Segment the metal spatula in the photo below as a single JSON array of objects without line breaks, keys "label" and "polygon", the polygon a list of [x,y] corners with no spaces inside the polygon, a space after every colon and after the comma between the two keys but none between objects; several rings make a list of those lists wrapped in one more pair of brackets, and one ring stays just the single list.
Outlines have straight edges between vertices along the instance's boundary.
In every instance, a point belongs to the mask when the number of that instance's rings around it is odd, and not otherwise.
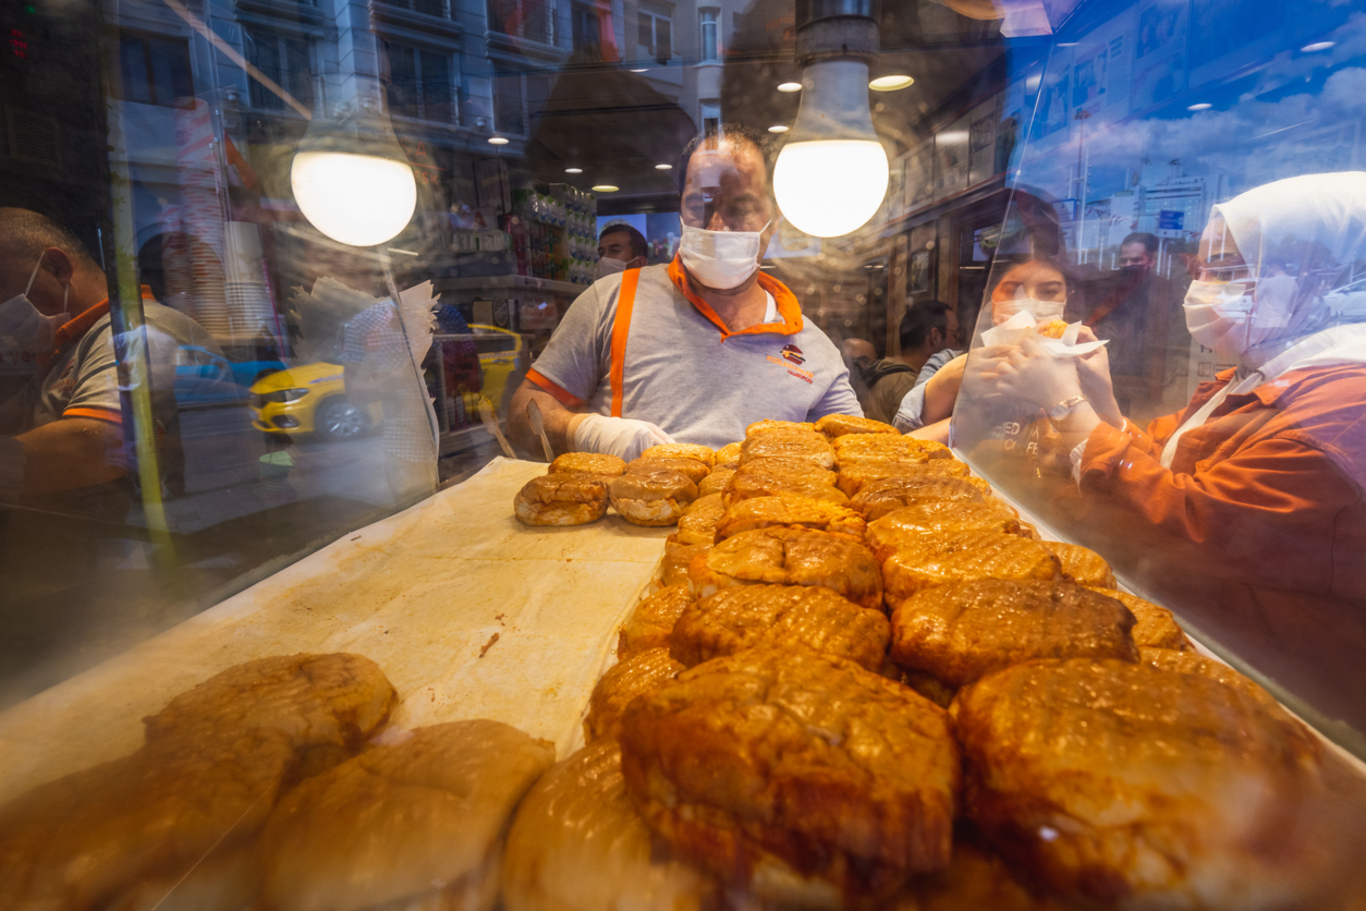
[{"label": "metal spatula", "polygon": [[481,419],[487,430],[495,437],[506,456],[510,459],[517,459],[515,452],[499,426],[490,401],[486,398],[481,397],[478,408]]},{"label": "metal spatula", "polygon": [[537,403],[532,399],[527,406],[527,413],[532,427],[538,434],[541,440],[547,462],[553,462],[554,454],[546,433],[545,433],[542,413]]}]

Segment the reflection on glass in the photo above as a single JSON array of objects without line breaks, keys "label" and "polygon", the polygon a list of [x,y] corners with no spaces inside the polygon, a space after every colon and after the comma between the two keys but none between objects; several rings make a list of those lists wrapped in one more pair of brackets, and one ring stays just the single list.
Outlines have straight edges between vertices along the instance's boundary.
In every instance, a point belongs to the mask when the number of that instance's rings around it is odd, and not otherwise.
[{"label": "reflection on glass", "polygon": [[[974,413],[954,427],[961,445],[1002,477],[1007,485],[1122,566],[1136,585],[1187,611],[1196,627],[1328,716],[1360,724],[1362,634],[1358,623],[1365,569],[1355,527],[1366,466],[1357,463],[1351,429],[1361,424],[1361,368],[1366,359],[1363,315],[1348,303],[1366,254],[1366,173],[1348,172],[1290,178],[1258,187],[1214,207],[1189,266],[1191,279],[1182,308],[1194,342],[1234,364],[1200,387],[1183,411],[1152,421],[1144,431],[1126,419],[1116,396],[1114,363],[1135,340],[1117,336],[1095,351],[1089,326],[1054,340],[1036,314],[1012,317],[1017,334],[986,331],[965,375],[960,408]],[[1063,278],[1052,265],[1033,261],[1010,269],[997,288],[1024,276]],[[1081,496],[1047,493],[1066,488],[1069,478]],[[1142,262],[1147,249],[1126,254]]]}]

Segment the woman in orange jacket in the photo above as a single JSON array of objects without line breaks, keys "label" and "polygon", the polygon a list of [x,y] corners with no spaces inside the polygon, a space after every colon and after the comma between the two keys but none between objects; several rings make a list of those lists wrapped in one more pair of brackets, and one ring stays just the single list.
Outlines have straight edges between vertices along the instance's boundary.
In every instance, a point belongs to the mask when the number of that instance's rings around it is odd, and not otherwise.
[{"label": "woman in orange jacket", "polygon": [[1140,429],[1123,418],[1113,398],[1104,350],[1085,358],[1053,358],[1032,339],[1010,349],[983,349],[979,375],[992,381],[991,394],[1044,409],[1069,450],[1081,503],[1072,512],[1080,534],[1096,544],[1135,584],[1179,611],[1190,624],[1327,716],[1366,731],[1366,362],[1366,293],[1350,283],[1366,256],[1366,172],[1300,176],[1263,185],[1215,207],[1200,243],[1183,309],[1192,337],[1238,365],[1200,386],[1187,408]]}]

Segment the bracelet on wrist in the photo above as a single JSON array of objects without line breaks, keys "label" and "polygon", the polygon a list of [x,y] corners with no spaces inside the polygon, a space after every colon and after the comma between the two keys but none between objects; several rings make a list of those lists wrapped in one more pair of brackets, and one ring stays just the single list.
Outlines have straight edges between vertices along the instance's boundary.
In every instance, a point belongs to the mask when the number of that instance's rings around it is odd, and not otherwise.
[{"label": "bracelet on wrist", "polygon": [[1087,399],[1083,394],[1078,393],[1065,399],[1047,410],[1047,415],[1050,421],[1056,422],[1068,416],[1079,405]]}]

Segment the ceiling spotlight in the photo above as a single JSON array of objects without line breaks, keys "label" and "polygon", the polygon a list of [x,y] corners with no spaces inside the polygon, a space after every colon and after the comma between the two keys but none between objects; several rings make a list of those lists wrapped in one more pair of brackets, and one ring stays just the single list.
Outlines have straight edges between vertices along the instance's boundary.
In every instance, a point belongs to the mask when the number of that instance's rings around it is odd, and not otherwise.
[{"label": "ceiling spotlight", "polygon": [[655,169],[663,171],[671,170],[673,166],[672,164],[665,163],[655,164]]},{"label": "ceiling spotlight", "polygon": [[583,173],[583,169],[574,167],[564,169],[566,174],[579,174]]},{"label": "ceiling spotlight", "polygon": [[799,82],[785,82],[778,85],[777,88],[779,92],[788,93],[794,93],[802,90],[802,84]]},{"label": "ceiling spotlight", "polygon": [[1301,52],[1310,53],[1326,50],[1334,46],[1336,42],[1330,41],[1322,41],[1309,44],[1301,48]]},{"label": "ceiling spotlight", "polygon": [[788,132],[790,128],[789,126],[781,124],[776,124],[768,127],[768,132],[779,134]]},{"label": "ceiling spotlight", "polygon": [[488,139],[488,144],[499,145],[505,145],[510,141],[506,138],[498,136],[493,136]]},{"label": "ceiling spotlight", "polygon": [[591,187],[594,192],[605,193],[611,193],[619,191],[619,187],[611,184],[599,184]]},{"label": "ceiling spotlight", "polygon": [[869,88],[874,91],[881,92],[891,92],[904,89],[914,84],[914,78],[906,74],[895,74],[875,78],[869,82]]},{"label": "ceiling spotlight", "polygon": [[1188,105],[1187,110],[1194,112],[1209,110],[1214,106],[1210,103],[1202,103],[1204,102]]}]

